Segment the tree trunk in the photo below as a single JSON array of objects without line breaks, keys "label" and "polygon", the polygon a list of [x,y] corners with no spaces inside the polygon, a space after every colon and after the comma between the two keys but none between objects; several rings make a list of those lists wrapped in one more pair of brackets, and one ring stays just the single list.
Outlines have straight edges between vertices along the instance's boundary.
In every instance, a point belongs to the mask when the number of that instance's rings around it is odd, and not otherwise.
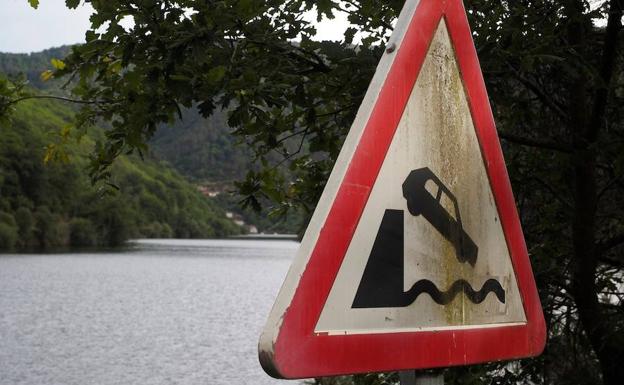
[{"label": "tree trunk", "polygon": [[[612,0],[603,56],[603,65],[600,71],[600,75],[605,85],[596,89],[591,99],[588,89],[591,80],[585,75],[579,75],[571,87],[569,102],[571,120],[569,124],[573,138],[573,152],[571,158],[571,166],[574,172],[574,214],[572,220],[573,250],[572,292],[578,311],[579,317],[589,341],[599,361],[602,372],[604,385],[620,385],[624,379],[624,347],[618,345],[614,339],[610,337],[611,327],[598,298],[598,289],[596,284],[598,261],[598,250],[596,240],[596,217],[598,206],[598,188],[596,164],[597,159],[596,144],[599,138],[608,97],[609,85],[614,67],[617,45],[617,36],[621,27],[622,5],[620,0]],[[583,9],[582,2],[570,0],[567,5],[567,15],[570,19],[568,30],[568,38],[572,47],[583,47],[588,27],[581,22]],[[586,106],[592,106],[591,111]]]}]

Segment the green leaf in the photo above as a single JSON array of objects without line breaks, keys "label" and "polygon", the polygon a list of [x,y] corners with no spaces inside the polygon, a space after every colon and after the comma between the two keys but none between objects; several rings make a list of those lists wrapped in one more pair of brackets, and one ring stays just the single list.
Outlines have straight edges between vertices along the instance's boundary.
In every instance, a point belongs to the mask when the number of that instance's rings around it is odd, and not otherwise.
[{"label": "green leaf", "polygon": [[345,30],[344,37],[344,42],[349,45],[353,43],[353,40],[356,32],[357,32],[356,28],[350,27]]},{"label": "green leaf", "polygon": [[[66,0],[66,6],[71,9],[73,9],[77,8],[80,3],[80,0]],[[39,0],[35,0],[37,1]]]},{"label": "green leaf", "polygon": [[207,80],[212,83],[216,83],[220,81],[225,75],[226,71],[226,67],[222,66],[216,66],[218,67],[214,67],[208,71],[207,76]]},{"label": "green leaf", "polygon": [[315,3],[318,13],[317,21],[321,21],[322,20],[322,16],[326,16],[329,20],[334,18],[333,11],[334,3],[330,0],[320,0]]},{"label": "green leaf", "polygon": [[116,74],[120,72],[122,68],[122,65],[121,60],[115,60],[109,64],[108,68],[110,72]]},{"label": "green leaf", "polygon": [[28,0],[29,3],[32,8],[37,9],[39,4],[39,0]]},{"label": "green leaf", "polygon": [[92,41],[96,40],[99,36],[96,32],[92,30],[88,30],[85,34],[85,40],[87,43]]}]

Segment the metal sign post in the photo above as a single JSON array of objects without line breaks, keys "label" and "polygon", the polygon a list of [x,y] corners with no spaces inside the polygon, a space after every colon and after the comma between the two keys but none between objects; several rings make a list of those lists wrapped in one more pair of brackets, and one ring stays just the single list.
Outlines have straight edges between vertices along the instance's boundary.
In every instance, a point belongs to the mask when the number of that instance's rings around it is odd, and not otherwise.
[{"label": "metal sign post", "polygon": [[444,375],[440,373],[440,374],[428,374],[421,373],[414,371],[399,371],[400,385],[444,385]]}]

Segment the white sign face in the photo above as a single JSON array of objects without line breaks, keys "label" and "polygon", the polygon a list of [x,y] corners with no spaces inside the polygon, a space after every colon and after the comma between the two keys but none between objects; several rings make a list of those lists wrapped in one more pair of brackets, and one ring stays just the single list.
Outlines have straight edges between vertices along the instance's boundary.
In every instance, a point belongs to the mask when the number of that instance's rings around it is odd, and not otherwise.
[{"label": "white sign face", "polygon": [[493,327],[527,323],[508,248],[484,163],[456,58],[446,25],[443,18],[438,27],[411,95],[341,266],[315,328],[315,333],[332,335]]}]

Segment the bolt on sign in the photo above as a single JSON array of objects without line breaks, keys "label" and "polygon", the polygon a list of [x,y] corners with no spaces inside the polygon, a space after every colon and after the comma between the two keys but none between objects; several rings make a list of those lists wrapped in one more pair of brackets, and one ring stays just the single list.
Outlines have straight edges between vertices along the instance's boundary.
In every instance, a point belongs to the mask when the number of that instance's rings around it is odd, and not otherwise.
[{"label": "bolt on sign", "polygon": [[489,102],[462,0],[408,0],[347,138],[260,339],[259,358],[268,374],[280,378],[314,377],[356,373],[455,366],[538,355],[543,349],[547,331]]}]

